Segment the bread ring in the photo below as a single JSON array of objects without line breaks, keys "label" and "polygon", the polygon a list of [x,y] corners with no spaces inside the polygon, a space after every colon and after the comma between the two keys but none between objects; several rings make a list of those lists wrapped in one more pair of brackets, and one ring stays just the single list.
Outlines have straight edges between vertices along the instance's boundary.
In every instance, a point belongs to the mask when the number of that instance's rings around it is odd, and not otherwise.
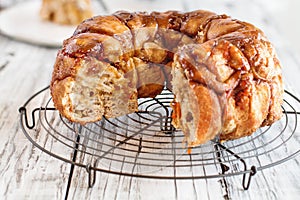
[{"label": "bread ring", "polygon": [[142,12],[131,13],[127,12],[117,12],[112,15],[94,17],[85,21],[78,26],[73,36],[64,41],[62,49],[58,53],[52,76],[51,89],[54,104],[61,114],[71,121],[83,124],[100,120],[103,116],[110,118],[137,111],[138,107],[137,99],[143,97],[153,97],[160,93],[166,84],[176,96],[172,104],[173,112],[173,125],[184,132],[188,146],[192,147],[206,142],[218,136],[223,140],[234,139],[249,135],[262,126],[271,124],[280,118],[282,114],[281,107],[283,100],[283,86],[280,62],[277,58],[273,47],[261,30],[248,23],[233,19],[225,15],[217,15],[208,11],[198,10],[191,12],[183,13],[175,11],[146,13]]}]

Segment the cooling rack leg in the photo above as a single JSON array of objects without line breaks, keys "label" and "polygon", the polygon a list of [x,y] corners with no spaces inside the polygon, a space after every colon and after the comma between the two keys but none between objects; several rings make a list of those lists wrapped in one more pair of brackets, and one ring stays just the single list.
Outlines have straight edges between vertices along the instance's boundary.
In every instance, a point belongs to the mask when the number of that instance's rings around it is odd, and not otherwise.
[{"label": "cooling rack leg", "polygon": [[76,139],[76,142],[73,154],[72,162],[74,163],[71,164],[70,171],[69,175],[68,180],[65,196],[65,200],[69,199],[68,198],[68,196],[71,184],[74,171],[75,165],[75,164],[72,164],[75,163],[76,161],[77,155],[79,143],[80,141],[80,135],[78,135]]},{"label": "cooling rack leg", "polygon": [[251,167],[251,173],[250,171],[249,176],[247,184],[245,183],[246,179],[246,174],[243,175],[243,186],[244,190],[248,190],[249,188],[252,176],[254,176],[256,173],[256,167],[254,166]]},{"label": "cooling rack leg", "polygon": [[[226,174],[224,173],[229,170],[229,167],[223,164],[221,157],[221,154],[219,148],[220,147],[224,150],[232,155],[236,158],[243,163],[244,169],[244,171],[247,171],[247,165],[244,159],[237,154],[230,150],[226,148],[226,147],[219,143],[218,142],[215,146],[217,154],[218,161],[219,161],[221,166],[222,172],[222,174]],[[249,175],[247,183],[246,184],[246,179],[247,173],[245,173],[243,174],[243,178],[242,182],[243,188],[244,190],[248,190],[249,188],[252,176],[253,176],[256,174],[256,170],[257,171],[255,166],[251,166]]]},{"label": "cooling rack leg", "polygon": [[35,112],[42,110],[50,110],[54,111],[56,109],[54,108],[44,108],[42,107],[33,109],[32,113],[31,114],[32,125],[29,124],[28,116],[27,115],[27,111],[26,107],[22,106],[24,107],[20,107],[19,110],[19,112],[24,115],[25,124],[28,129],[33,129],[36,125]]},{"label": "cooling rack leg", "polygon": [[[96,170],[94,170],[90,164],[86,166],[86,168],[88,175],[88,187],[91,188],[93,187],[96,181]],[[94,167],[97,165],[98,159],[94,162]]]},{"label": "cooling rack leg", "polygon": [[219,161],[222,172],[220,173],[224,174],[230,169],[227,165],[223,164],[223,162],[221,158],[222,157],[221,152],[219,149],[219,143],[216,144],[218,145],[215,145],[217,160]]},{"label": "cooling rack leg", "polygon": [[71,184],[73,174],[74,170],[74,166],[75,168],[74,164],[71,164],[70,173],[68,179],[67,187],[65,196],[65,200],[69,199],[68,198],[68,196]]}]

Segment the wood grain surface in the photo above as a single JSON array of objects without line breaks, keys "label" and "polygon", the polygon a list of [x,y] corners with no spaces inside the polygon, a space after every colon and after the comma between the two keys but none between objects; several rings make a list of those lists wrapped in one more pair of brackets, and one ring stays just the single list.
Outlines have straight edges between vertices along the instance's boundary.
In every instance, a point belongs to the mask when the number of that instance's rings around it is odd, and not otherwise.
[{"label": "wood grain surface", "polygon": [[[31,95],[48,85],[50,81],[52,69],[57,49],[40,46],[18,41],[0,34],[0,142],[0,199],[65,199],[66,191],[71,165],[53,157],[33,146],[23,133],[20,126],[20,115],[18,110]],[[276,166],[259,171],[253,176],[249,190],[242,190],[242,176],[236,176],[221,178],[192,180],[164,180],[137,178],[110,174],[97,171],[95,184],[93,188],[88,188],[88,174],[86,168],[75,166],[69,193],[68,199],[199,199],[241,199],[245,200],[270,199],[299,199],[300,193],[300,156]],[[286,44],[285,39],[272,21],[272,16],[265,12],[258,0],[240,2],[225,0],[200,2],[187,0],[175,1],[182,6],[182,10],[207,9],[220,13],[225,13],[237,18],[253,23],[265,31],[271,41],[275,44],[278,55],[284,67],[285,87],[300,97],[299,81],[300,69],[299,57],[291,51]],[[300,134],[297,128],[292,150],[300,150]],[[12,1],[3,0],[3,6],[12,5]],[[103,13],[108,12],[112,4],[107,3]],[[48,140],[41,135],[36,135],[36,140]],[[288,150],[278,153],[278,157],[288,153]],[[155,1],[141,1],[146,4],[159,2]],[[51,147],[55,148],[56,143],[50,143]]]}]

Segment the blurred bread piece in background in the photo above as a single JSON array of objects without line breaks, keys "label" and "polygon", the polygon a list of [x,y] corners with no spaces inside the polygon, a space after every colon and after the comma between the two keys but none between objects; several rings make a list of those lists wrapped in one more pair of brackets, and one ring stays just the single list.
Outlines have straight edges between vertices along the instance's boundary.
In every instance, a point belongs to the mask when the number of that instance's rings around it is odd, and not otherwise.
[{"label": "blurred bread piece in background", "polygon": [[43,20],[49,21],[60,24],[67,25],[76,25],[80,23],[84,20],[93,16],[92,8],[90,0],[43,0],[42,5],[40,11],[40,15]]}]

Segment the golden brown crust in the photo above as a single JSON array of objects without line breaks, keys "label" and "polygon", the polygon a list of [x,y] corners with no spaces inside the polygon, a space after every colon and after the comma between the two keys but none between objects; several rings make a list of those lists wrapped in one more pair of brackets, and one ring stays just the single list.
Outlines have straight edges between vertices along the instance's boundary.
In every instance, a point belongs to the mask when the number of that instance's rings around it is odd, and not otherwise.
[{"label": "golden brown crust", "polygon": [[134,63],[135,63],[138,80],[136,87],[137,89],[139,99],[140,98],[144,98],[151,97],[153,98],[159,94],[160,94],[164,87],[164,83],[165,79],[163,71],[162,71],[160,66],[152,63],[146,63],[141,60],[142,59],[134,58]]},{"label": "golden brown crust", "polygon": [[55,107],[60,111],[62,115],[66,116],[69,114],[65,112],[64,113],[64,109],[65,105],[62,104],[62,100],[65,96],[67,88],[66,88],[68,83],[73,81],[71,79],[71,77],[68,77],[68,78],[58,81],[53,82],[51,86],[51,94],[53,102],[55,102]]},{"label": "golden brown crust", "polygon": [[[85,121],[70,115],[74,106],[82,116],[88,116],[92,113],[91,118],[85,118],[86,122],[99,120],[99,115],[113,117],[137,110],[136,99],[143,97],[153,97],[160,93],[166,82],[168,88],[172,89],[176,96],[173,106],[173,122],[176,127],[182,128],[187,136],[189,146],[198,145],[219,135],[222,140],[234,139],[249,135],[261,126],[270,125],[281,117],[281,108],[283,92],[280,63],[277,58],[273,47],[261,30],[248,23],[233,19],[226,15],[217,15],[208,11],[199,10],[194,12],[183,13],[175,11],[146,13],[142,12],[132,13],[120,11],[108,16],[98,16],[87,20],[80,24],[72,37],[65,41],[62,49],[58,53],[52,77],[51,90],[55,106],[64,116],[73,121],[85,123]],[[83,90],[90,90],[88,97],[99,106],[96,113],[89,109],[81,110],[81,106],[73,105],[75,101],[83,102],[84,95],[75,98],[73,94]],[[100,85],[91,87],[85,85],[85,76],[79,80],[78,76],[82,77],[82,70],[91,69],[98,69]],[[123,94],[119,97],[126,102],[123,107],[117,106],[112,99],[119,98],[118,94]],[[189,109],[200,109],[199,113],[195,112],[189,113]],[[184,95],[190,95],[189,101],[184,100]],[[81,86],[75,89],[70,83]],[[91,79],[86,74],[86,80]]]},{"label": "golden brown crust", "polygon": [[191,86],[193,88],[197,101],[198,109],[199,115],[201,119],[198,122],[196,129],[196,140],[193,141],[189,143],[189,146],[195,146],[199,144],[203,144],[209,140],[214,139],[221,129],[221,117],[222,115],[218,97],[213,91],[202,85],[192,83]]},{"label": "golden brown crust", "polygon": [[91,18],[87,19],[80,24],[78,26],[75,31],[74,35],[78,35],[77,34],[89,32],[90,33],[95,33],[107,35],[112,36],[115,34],[121,34],[124,32],[129,30],[130,29],[117,18],[118,17],[112,16],[96,16]]}]

